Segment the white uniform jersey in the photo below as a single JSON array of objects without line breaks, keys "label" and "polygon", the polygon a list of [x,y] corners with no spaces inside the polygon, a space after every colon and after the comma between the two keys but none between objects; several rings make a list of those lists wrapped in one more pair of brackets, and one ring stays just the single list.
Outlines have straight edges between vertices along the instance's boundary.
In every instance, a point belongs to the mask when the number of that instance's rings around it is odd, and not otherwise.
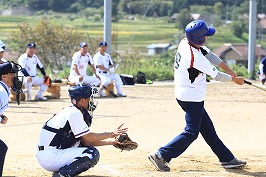
[{"label": "white uniform jersey", "polygon": [[[207,58],[202,54],[200,50],[197,49],[190,45],[186,39],[184,39],[180,42],[175,58],[175,67],[174,65],[175,73],[175,95],[178,100],[184,101],[199,102],[204,101],[205,97],[206,87],[206,74],[214,78],[217,76],[218,72],[217,68],[211,64]],[[200,72],[196,76],[194,82],[189,78],[189,74],[188,69],[191,68],[195,68]],[[209,52],[210,51],[207,47],[203,46],[203,48]]]},{"label": "white uniform jersey", "polygon": [[[25,69],[29,75],[30,76],[36,76],[37,74],[37,66],[36,68],[37,64],[38,64],[40,68],[43,68],[43,66],[39,59],[35,54],[31,57],[28,56],[27,53],[22,54],[19,58],[18,61],[18,62],[21,66],[22,68],[26,68]],[[22,73],[19,74],[23,75]]]},{"label": "white uniform jersey", "polygon": [[[110,55],[106,53],[103,55],[99,53],[101,52],[97,52],[94,56],[93,58],[95,66],[100,65],[101,65],[108,69],[110,68],[110,65],[113,65],[113,62]],[[96,73],[98,74],[102,72],[103,71],[98,68],[96,68]]]},{"label": "white uniform jersey", "polygon": [[9,88],[4,82],[0,81],[0,115],[2,115],[4,111],[8,108],[8,104],[10,92],[10,89]]},{"label": "white uniform jersey", "polygon": [[84,56],[80,54],[82,53],[78,52],[77,52],[73,55],[72,60],[72,61],[70,73],[71,76],[77,76],[77,74],[74,69],[74,65],[76,65],[81,76],[86,76],[86,75],[88,64],[93,66],[94,62],[90,54],[88,53]]},{"label": "white uniform jersey", "polygon": [[[66,124],[68,122],[70,126],[71,130],[76,138],[79,138],[84,135],[89,133],[89,128],[85,121],[84,120],[82,113],[76,107],[72,106],[65,108],[57,114],[51,119],[47,122],[47,126],[57,129],[63,128]],[[49,146],[51,142],[56,134],[56,133],[43,129],[42,130],[39,138],[39,142],[38,145],[41,146]],[[79,142],[75,144],[77,145],[80,143]]]}]

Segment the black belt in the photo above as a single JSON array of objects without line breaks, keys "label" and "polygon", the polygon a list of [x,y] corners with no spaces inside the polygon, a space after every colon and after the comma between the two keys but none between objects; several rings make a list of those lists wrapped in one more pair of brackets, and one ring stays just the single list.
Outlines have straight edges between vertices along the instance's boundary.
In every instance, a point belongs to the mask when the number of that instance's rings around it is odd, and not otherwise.
[{"label": "black belt", "polygon": [[44,146],[38,146],[39,151],[40,151],[44,150]]},{"label": "black belt", "polygon": [[99,71],[99,73],[103,73],[107,74],[107,71]]}]

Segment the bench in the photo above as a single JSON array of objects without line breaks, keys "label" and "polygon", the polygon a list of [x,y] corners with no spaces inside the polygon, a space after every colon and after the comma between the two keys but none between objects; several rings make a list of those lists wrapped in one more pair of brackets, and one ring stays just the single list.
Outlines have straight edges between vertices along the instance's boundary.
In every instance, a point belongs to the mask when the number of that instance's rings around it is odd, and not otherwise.
[{"label": "bench", "polygon": [[109,90],[113,92],[114,92],[114,82],[110,82],[109,85],[108,84],[106,88],[106,89],[105,88],[103,91],[106,95],[108,97],[112,97],[112,95],[106,90],[107,88]]},{"label": "bench", "polygon": [[61,93],[60,94],[61,89],[61,85],[62,86],[66,85],[66,83],[61,82],[63,83],[51,83],[53,84],[49,87],[48,88],[44,94],[44,96],[48,98],[49,99],[60,99]]}]

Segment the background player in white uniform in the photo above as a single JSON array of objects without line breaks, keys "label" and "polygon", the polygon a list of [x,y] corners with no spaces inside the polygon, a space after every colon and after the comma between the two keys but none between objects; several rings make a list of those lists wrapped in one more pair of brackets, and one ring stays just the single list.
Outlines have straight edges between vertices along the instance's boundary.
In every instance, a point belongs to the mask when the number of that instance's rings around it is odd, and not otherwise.
[{"label": "background player in white uniform", "polygon": [[36,44],[34,43],[29,43],[27,46],[26,53],[22,54],[19,58],[18,61],[22,68],[21,75],[24,75],[24,81],[25,87],[27,90],[27,100],[29,101],[33,100],[32,99],[31,95],[32,85],[40,86],[40,88],[36,96],[35,95],[35,100],[44,101],[48,100],[47,99],[46,97],[42,96],[43,92],[45,92],[47,90],[48,86],[45,84],[44,83],[44,78],[42,77],[37,76],[37,67],[41,72],[44,77],[48,76],[46,74],[43,66],[36,54]]},{"label": "background player in white uniform", "polygon": [[[186,113],[185,117],[186,123],[185,130],[166,145],[151,153],[148,157],[158,170],[163,171],[171,171],[167,164],[171,161],[172,158],[175,158],[182,154],[198,136],[199,132],[216,155],[224,168],[236,168],[244,166],[246,162],[238,160],[222,142],[217,135],[212,122],[204,107],[204,103],[206,88],[206,74],[207,74],[216,80],[224,82],[228,82],[232,81],[241,86],[244,82],[244,78],[240,77],[236,77],[236,75],[228,66],[224,64],[219,57],[213,53],[206,47],[204,45],[208,37],[215,34],[215,28],[209,27],[204,20],[197,20],[188,24],[185,30],[186,32],[186,38],[181,41],[178,48],[175,59],[175,96],[178,103]],[[218,71],[216,67],[211,64],[216,65],[224,69],[228,74]]]},{"label": "background player in white uniform", "polygon": [[266,57],[262,58],[262,59],[259,66],[259,69],[257,73],[258,77],[259,75],[259,79],[260,79],[262,84],[264,84],[266,81]]},{"label": "background player in white uniform", "polygon": [[[3,113],[8,107],[8,104],[10,92],[10,87],[14,85],[14,78],[17,76],[18,70],[15,70],[10,62],[3,62],[5,63],[0,63],[0,123],[5,125],[8,119]],[[0,138],[0,176],[2,177],[2,174],[5,157],[7,150],[7,146]],[[17,78],[16,78],[17,80],[19,79]]]},{"label": "background player in white uniform", "polygon": [[3,57],[5,49],[5,45],[0,39],[0,63],[7,62]]},{"label": "background player in white uniform", "polygon": [[58,177],[62,176],[67,177],[73,177],[95,166],[99,160],[99,151],[93,146],[114,145],[116,142],[115,137],[127,131],[127,128],[121,128],[123,124],[112,132],[94,133],[90,132],[89,128],[92,123],[92,112],[96,107],[93,100],[93,94],[94,90],[88,85],[81,85],[77,84],[69,89],[69,94],[73,105],[65,108],[46,122],[40,134],[38,146],[37,158],[41,166],[45,169],[54,173],[53,177]]},{"label": "background player in white uniform", "polygon": [[[81,44],[80,42],[80,51],[75,53],[72,58],[72,62],[70,71],[69,80],[71,82],[73,82],[77,84],[81,84],[83,83],[88,84],[92,86],[98,86],[100,83],[100,78],[96,73],[95,67],[94,66],[94,62],[91,56],[88,52],[89,48],[88,49],[88,45],[86,42],[82,42]],[[87,73],[86,75],[88,65],[90,65],[91,68],[95,76],[87,76]]]},{"label": "background player in white uniform", "polygon": [[104,87],[107,87],[111,81],[115,81],[115,86],[117,90],[117,96],[125,97],[127,95],[122,92],[121,87],[123,84],[123,83],[119,75],[117,74],[111,74],[109,70],[111,68],[115,65],[114,64],[112,60],[110,55],[106,53],[107,43],[105,42],[100,42],[98,46],[98,51],[100,51],[96,53],[93,58],[95,64],[94,64],[96,68],[96,73],[100,76],[101,80],[101,85],[99,91],[100,95],[102,96],[106,96],[104,92],[103,91]]}]

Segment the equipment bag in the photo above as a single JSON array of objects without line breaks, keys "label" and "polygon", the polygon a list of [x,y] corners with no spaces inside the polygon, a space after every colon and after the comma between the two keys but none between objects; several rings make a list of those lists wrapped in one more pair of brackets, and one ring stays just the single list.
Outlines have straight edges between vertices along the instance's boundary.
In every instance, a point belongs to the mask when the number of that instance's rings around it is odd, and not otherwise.
[{"label": "equipment bag", "polygon": [[142,72],[138,72],[136,79],[136,83],[141,84],[146,84],[146,77],[144,73]]}]

